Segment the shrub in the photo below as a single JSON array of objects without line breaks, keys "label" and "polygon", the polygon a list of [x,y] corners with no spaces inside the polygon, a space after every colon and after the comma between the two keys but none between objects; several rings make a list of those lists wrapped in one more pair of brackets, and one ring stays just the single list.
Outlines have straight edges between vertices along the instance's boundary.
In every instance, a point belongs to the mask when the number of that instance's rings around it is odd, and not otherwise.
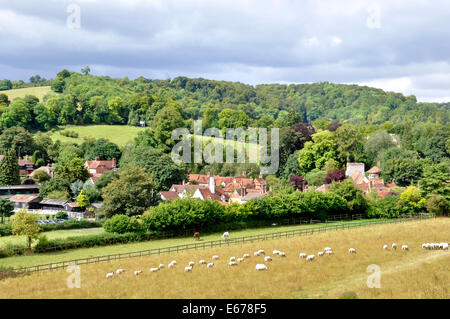
[{"label": "shrub", "polygon": [[12,235],[12,226],[9,224],[0,224],[0,236],[8,236]]},{"label": "shrub", "polygon": [[101,223],[93,221],[85,220],[67,220],[61,223],[49,224],[42,224],[41,227],[44,231],[60,230],[71,229],[78,229],[87,228],[102,227]]},{"label": "shrub", "polygon": [[450,211],[450,207],[449,203],[443,196],[435,194],[432,194],[428,199],[426,206],[427,210],[429,213],[433,213],[437,215],[448,215]]},{"label": "shrub", "polygon": [[41,235],[39,238],[37,243],[34,249],[36,250],[40,250],[44,251],[48,249],[49,245],[49,241],[46,235]]},{"label": "shrub", "polygon": [[123,234],[123,233],[137,231],[139,228],[139,222],[134,217],[130,217],[125,215],[114,215],[113,217],[105,222],[103,226],[106,232],[110,233],[114,233]]},{"label": "shrub", "polygon": [[61,211],[60,211],[56,214],[56,218],[59,219],[64,219],[68,218],[68,216],[67,212]]}]

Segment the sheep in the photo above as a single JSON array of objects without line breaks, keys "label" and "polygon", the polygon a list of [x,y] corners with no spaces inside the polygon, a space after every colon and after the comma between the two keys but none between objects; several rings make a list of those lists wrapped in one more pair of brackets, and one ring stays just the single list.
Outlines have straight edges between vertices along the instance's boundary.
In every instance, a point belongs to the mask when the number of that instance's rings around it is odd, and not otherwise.
[{"label": "sheep", "polygon": [[241,263],[242,262],[244,261],[244,258],[237,258],[237,262]]},{"label": "sheep", "polygon": [[160,264],[158,268],[160,269],[164,268],[164,264]]},{"label": "sheep", "polygon": [[156,272],[160,270],[160,268],[150,268],[150,272]]},{"label": "sheep", "polygon": [[211,268],[215,265],[213,264],[215,263],[211,262],[207,264],[207,268]]},{"label": "sheep", "polygon": [[187,266],[189,267],[185,267],[184,270],[185,272],[189,272],[193,270],[191,269],[194,267],[190,266]]},{"label": "sheep", "polygon": [[384,250],[388,250],[388,245],[384,245],[383,248]]},{"label": "sheep", "polygon": [[272,261],[272,258],[269,256],[265,256],[264,259],[265,262]]},{"label": "sheep", "polygon": [[124,269],[117,269],[116,272],[116,274],[119,274],[125,271]]},{"label": "sheep", "polygon": [[168,266],[168,268],[170,268],[174,267],[175,264],[170,263]]},{"label": "sheep", "polygon": [[212,255],[212,260],[218,260],[219,258],[219,256],[215,255],[213,257]]},{"label": "sheep", "polygon": [[409,250],[408,246],[406,245],[402,245],[401,249],[404,250]]},{"label": "sheep", "polygon": [[134,270],[134,275],[137,276],[142,273],[142,270],[136,270],[135,272]]},{"label": "sheep", "polygon": [[170,264],[176,265],[178,263],[174,260],[170,262],[172,263]]},{"label": "sheep", "polygon": [[237,266],[237,262],[235,261],[231,261],[227,264],[230,266]]},{"label": "sheep", "polygon": [[188,265],[191,267],[193,267],[195,263],[192,261],[190,261]]},{"label": "sheep", "polygon": [[223,239],[228,240],[229,238],[229,232],[224,232],[222,236]]},{"label": "sheep", "polygon": [[307,256],[307,254],[305,253],[300,253],[299,256],[299,258],[306,258]]},{"label": "sheep", "polygon": [[278,255],[279,251],[280,250],[273,250],[273,253],[274,255]]},{"label": "sheep", "polygon": [[286,257],[286,256],[285,252],[281,252],[281,250],[278,255],[281,257]]},{"label": "sheep", "polygon": [[260,271],[258,270],[268,270],[268,267],[264,264],[256,264],[256,268],[255,266],[256,270]]},{"label": "sheep", "polygon": [[201,260],[200,259],[199,264],[206,264],[206,261],[205,260]]},{"label": "sheep", "polygon": [[260,256],[260,255],[259,251],[255,252],[254,251],[254,256]]},{"label": "sheep", "polygon": [[314,260],[315,256],[316,255],[309,255],[306,257],[306,261],[310,261]]},{"label": "sheep", "polygon": [[325,246],[324,251],[332,250],[330,247],[326,247]]},{"label": "sheep", "polygon": [[109,272],[111,273],[107,273],[106,276],[107,280],[109,278],[113,278],[114,274],[114,272]]},{"label": "sheep", "polygon": [[261,254],[265,255],[265,251],[261,249],[257,252],[259,252]]},{"label": "sheep", "polygon": [[319,257],[324,256],[324,252],[322,251],[317,253],[319,254],[318,255]]},{"label": "sheep", "polygon": [[448,251],[448,243],[442,243],[442,250],[444,251]]},{"label": "sheep", "polygon": [[236,257],[232,256],[234,257],[230,257],[229,261],[230,259],[230,262],[236,261]]},{"label": "sheep", "polygon": [[397,248],[397,244],[395,243],[392,244],[392,249],[396,250]]},{"label": "sheep", "polygon": [[328,255],[333,255],[334,254],[332,250],[327,250],[325,253]]},{"label": "sheep", "polygon": [[349,253],[356,253],[356,249],[352,248],[349,248]]},{"label": "sheep", "polygon": [[250,258],[251,257],[250,254],[243,254],[243,258]]}]

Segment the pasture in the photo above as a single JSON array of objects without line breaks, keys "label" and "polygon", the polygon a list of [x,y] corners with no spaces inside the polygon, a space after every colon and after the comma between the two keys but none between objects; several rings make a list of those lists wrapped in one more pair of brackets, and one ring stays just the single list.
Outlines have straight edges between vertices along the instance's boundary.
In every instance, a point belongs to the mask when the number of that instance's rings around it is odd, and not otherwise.
[{"label": "pasture", "polygon": [[[338,298],[344,295],[354,294],[359,298],[449,298],[450,266],[450,252],[438,250],[425,250],[420,246],[425,242],[448,242],[450,220],[445,218],[434,219],[397,224],[389,224],[320,233],[314,235],[258,242],[243,245],[184,252],[170,255],[159,255],[81,266],[81,288],[68,288],[66,282],[69,275],[65,270],[46,271],[25,276],[0,280],[0,298],[180,298],[184,299],[211,298]],[[366,282],[369,275],[366,270],[370,264],[377,264],[381,271],[381,288],[368,288]],[[252,256],[233,267],[228,266],[229,256],[241,257],[246,252]],[[400,246],[407,243],[409,251],[384,249],[382,245],[394,242]],[[210,263],[212,255],[220,256],[212,269],[198,263],[201,258]],[[328,246],[333,249],[335,255],[318,257],[317,252]],[[262,249],[274,260],[264,263],[264,256],[254,256],[252,252]],[[300,251],[317,256],[311,263],[299,258]],[[106,274],[122,267],[126,272],[107,279]],[[184,268],[191,260],[195,262],[192,272],[185,272]],[[254,266],[260,263],[267,265],[268,270],[256,271]],[[274,249],[287,253],[285,258],[271,254]],[[149,272],[150,267],[157,267],[161,263],[165,265],[159,272]],[[166,266],[174,259],[178,264],[171,269]],[[349,247],[355,247],[357,254],[348,254]],[[136,270],[144,271],[138,277],[132,273]]]},{"label": "pasture", "polygon": [[9,100],[12,101],[16,98],[22,98],[26,96],[27,95],[33,95],[37,97],[42,104],[44,96],[50,93],[55,95],[59,93],[57,93],[53,92],[50,87],[51,86],[44,86],[42,87],[33,87],[16,89],[6,90],[0,91],[0,93],[5,94],[7,95]]}]

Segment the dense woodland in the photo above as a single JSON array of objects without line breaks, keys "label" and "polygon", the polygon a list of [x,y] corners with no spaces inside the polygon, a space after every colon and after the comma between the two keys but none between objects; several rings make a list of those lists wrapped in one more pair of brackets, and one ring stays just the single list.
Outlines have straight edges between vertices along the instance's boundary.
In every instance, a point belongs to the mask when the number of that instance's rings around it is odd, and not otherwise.
[{"label": "dense woodland", "polygon": [[[58,73],[56,78],[45,83],[50,84],[54,92],[44,97],[42,101],[31,95],[11,101],[0,92],[0,151],[7,155],[0,165],[0,181],[4,186],[21,182],[18,177],[8,181],[6,170],[2,174],[2,165],[10,169],[17,152],[30,155],[37,167],[51,163],[55,166],[56,178],[50,180],[48,176],[39,176],[36,181],[42,183],[40,195],[54,198],[77,199],[81,192],[91,202],[103,200],[106,213],[110,217],[117,214],[142,215],[148,207],[158,204],[156,193],[182,181],[188,173],[209,172],[226,176],[239,175],[245,170],[250,177],[259,175],[258,164],[201,164],[177,165],[172,162],[169,153],[174,143],[170,137],[172,130],[179,127],[192,128],[193,120],[203,119],[203,129],[210,127],[227,128],[280,127],[280,168],[277,174],[264,177],[273,188],[272,195],[248,202],[243,208],[227,208],[227,216],[264,216],[281,207],[286,198],[301,202],[304,195],[292,195],[298,181],[304,180],[312,188],[331,182],[333,195],[307,195],[326,205],[304,209],[311,212],[334,212],[345,203],[346,212],[389,217],[404,213],[434,212],[448,214],[450,207],[450,154],[449,103],[418,103],[415,97],[362,86],[324,83],[290,85],[268,84],[253,86],[240,83],[181,77],[164,80],[153,80],[140,77],[134,80],[89,75],[89,70],[84,68],[82,74],[65,70]],[[147,129],[138,135],[134,142],[121,148],[106,139],[86,140],[81,144],[53,142],[45,132],[56,129],[61,125],[117,124],[138,126],[140,121],[145,121]],[[382,176],[388,184],[395,179],[397,185],[409,187],[399,195],[382,198],[374,194],[364,197],[359,190],[345,181],[342,170],[349,161],[365,162],[367,169],[376,164],[379,159],[381,164]],[[106,159],[119,158],[120,172],[105,173],[96,185],[89,182],[87,170],[83,168],[83,160],[96,158]],[[152,207],[147,213],[147,225],[154,230],[170,209],[180,210],[177,206],[190,205],[182,201]],[[299,213],[298,209],[283,209],[279,216]],[[12,86],[3,81],[0,89]],[[172,229],[178,226],[172,224],[163,226]],[[35,85],[30,82],[21,86]]]}]

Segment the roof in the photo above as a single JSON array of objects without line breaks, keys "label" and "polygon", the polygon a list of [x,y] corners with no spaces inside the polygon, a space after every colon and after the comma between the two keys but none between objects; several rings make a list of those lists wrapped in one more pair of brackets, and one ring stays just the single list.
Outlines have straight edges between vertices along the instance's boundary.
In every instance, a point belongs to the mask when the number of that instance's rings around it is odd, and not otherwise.
[{"label": "roof", "polygon": [[27,184],[25,185],[18,185],[4,186],[0,186],[0,190],[7,190],[24,189],[39,189],[40,187],[40,185],[36,184]]},{"label": "roof", "polygon": [[37,195],[30,195],[18,194],[9,198],[10,201],[13,202],[21,202],[26,203],[33,202],[39,199],[39,196]]},{"label": "roof", "polygon": [[160,192],[160,194],[163,198],[167,200],[171,199],[175,199],[179,198],[178,194],[174,191],[162,191],[164,192]]},{"label": "roof", "polygon": [[68,202],[67,204],[71,207],[78,207],[78,204],[75,202]]},{"label": "roof", "polygon": [[248,193],[243,198],[243,200],[247,201],[252,199],[255,198],[259,198],[264,196],[268,194],[267,193],[255,192],[250,192]]},{"label": "roof", "polygon": [[69,202],[67,200],[63,200],[53,199],[44,198],[40,203],[40,204],[55,205],[64,206],[64,205]]},{"label": "roof", "polygon": [[375,166],[373,167],[368,171],[367,172],[367,173],[372,174],[379,174],[381,173],[381,169],[379,167]]},{"label": "roof", "polygon": [[[20,166],[33,165],[31,166],[35,165],[27,158],[24,159],[20,158],[18,160],[18,165]],[[0,155],[0,162],[4,157],[4,155]]]},{"label": "roof", "polygon": [[100,167],[104,167],[108,169],[111,169],[116,168],[116,161],[112,160],[97,160],[89,161],[90,160],[86,161],[86,166],[90,169],[95,169]]}]

